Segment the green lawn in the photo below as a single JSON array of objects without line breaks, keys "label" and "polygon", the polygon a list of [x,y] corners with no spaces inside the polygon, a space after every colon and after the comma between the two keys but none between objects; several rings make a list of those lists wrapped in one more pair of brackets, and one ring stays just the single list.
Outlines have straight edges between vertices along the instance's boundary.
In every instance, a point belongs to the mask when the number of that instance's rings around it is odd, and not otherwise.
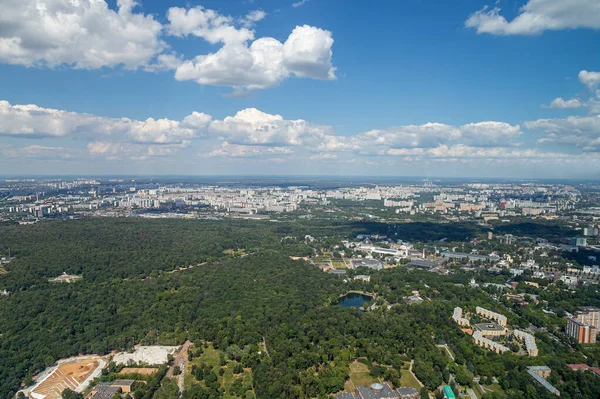
[{"label": "green lawn", "polygon": [[504,392],[500,385],[495,383],[491,385],[482,385],[483,388],[487,390],[490,390],[494,392],[499,394],[503,394]]},{"label": "green lawn", "polygon": [[401,376],[400,383],[402,387],[411,387],[420,390],[422,387],[417,380],[409,371],[408,369],[404,370],[404,368],[401,372]]},{"label": "green lawn", "polygon": [[356,372],[358,373],[353,373],[349,376],[355,386],[366,386],[368,387],[374,383],[379,382],[379,381],[372,377],[369,373],[370,372]]}]

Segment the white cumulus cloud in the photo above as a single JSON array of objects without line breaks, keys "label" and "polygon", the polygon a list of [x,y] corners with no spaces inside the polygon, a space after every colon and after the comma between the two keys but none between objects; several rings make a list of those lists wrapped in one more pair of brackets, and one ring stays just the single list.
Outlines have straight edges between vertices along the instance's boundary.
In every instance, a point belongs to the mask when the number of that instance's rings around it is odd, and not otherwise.
[{"label": "white cumulus cloud", "polygon": [[182,121],[149,118],[143,121],[126,118],[108,118],[94,115],[40,107],[36,105],[12,105],[6,101],[0,101],[0,135],[16,136],[34,138],[49,137],[77,136],[82,138],[93,139],[100,136],[107,137],[111,136],[138,143],[169,144],[179,144],[184,141],[200,137],[207,134],[207,130],[212,118],[206,114],[195,112],[188,116]]},{"label": "white cumulus cloud", "polygon": [[562,119],[541,119],[526,122],[525,125],[528,129],[545,131],[546,135],[540,139],[539,143],[556,143],[575,146],[590,151],[596,151],[600,150],[600,115],[592,116],[572,116]]},{"label": "white cumulus cloud", "polygon": [[97,69],[103,67],[113,67],[121,65],[128,70],[151,65],[154,58],[168,47],[160,38],[162,25],[151,16],[133,11],[138,3],[132,0],[117,0],[118,11],[110,9],[104,0],[2,0],[0,7],[0,61],[11,64],[18,64],[28,66],[47,66],[52,67],[66,65],[81,69]]},{"label": "white cumulus cloud", "polygon": [[[231,26],[228,34],[219,33],[213,40],[220,39],[224,44],[217,52],[198,56],[191,60],[187,60],[177,68],[175,76],[177,80],[193,80],[200,84],[232,87],[252,90],[273,87],[292,75],[299,77],[326,80],[336,79],[335,68],[332,64],[332,50],[333,40],[331,32],[304,24],[295,28],[284,43],[270,37],[264,37],[250,42],[253,38],[253,32],[243,28],[239,30]],[[203,26],[199,32],[194,33],[196,29],[192,26],[187,28],[190,33],[204,38],[210,37]]]},{"label": "white cumulus cloud", "polygon": [[600,72],[596,72],[592,71],[583,70],[581,71],[580,71],[578,76],[579,80],[581,83],[586,85],[590,90],[594,90],[596,86],[600,85]]},{"label": "white cumulus cloud", "polygon": [[561,97],[558,97],[553,100],[549,106],[544,106],[546,105],[541,106],[544,108],[563,109],[574,109],[582,107],[582,103],[579,99],[575,98],[567,100],[565,100]]},{"label": "white cumulus cloud", "polygon": [[213,121],[210,126],[211,133],[216,134],[234,144],[295,146],[317,144],[322,141],[327,132],[331,130],[330,126],[313,125],[302,119],[294,120],[284,120],[281,115],[268,114],[254,108],[250,108],[239,111],[236,115]]},{"label": "white cumulus cloud", "polygon": [[557,30],[583,28],[600,29],[600,3],[596,0],[530,0],[521,7],[518,14],[513,20],[509,21],[502,15],[499,7],[490,8],[485,7],[469,16],[465,23],[465,27],[474,28],[479,33],[486,33],[496,35],[532,35],[539,34],[547,30]]}]

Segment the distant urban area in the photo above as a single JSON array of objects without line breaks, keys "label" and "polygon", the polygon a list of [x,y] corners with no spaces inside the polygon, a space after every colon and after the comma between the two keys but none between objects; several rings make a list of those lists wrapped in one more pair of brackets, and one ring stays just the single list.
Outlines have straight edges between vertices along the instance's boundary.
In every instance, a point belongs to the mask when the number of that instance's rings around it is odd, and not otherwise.
[{"label": "distant urban area", "polygon": [[[108,329],[96,325],[91,342],[30,353],[46,353],[41,360],[24,359],[3,392],[12,392],[20,384],[17,396],[38,399],[57,399],[70,394],[94,398],[263,398],[286,397],[351,399],[442,398],[592,397],[599,394],[600,270],[600,185],[582,182],[463,182],[428,179],[391,183],[274,180],[190,182],[143,178],[26,178],[1,181],[0,294],[4,313],[0,312],[0,342],[23,342],[14,334],[19,323],[19,303],[42,293],[58,297],[84,289],[101,289],[107,280],[117,284],[115,295],[91,300],[104,304],[90,311],[103,316],[86,322],[120,326]],[[204,314],[188,320],[187,312],[199,312],[184,292],[195,292],[191,283],[204,285],[213,280],[203,291]],[[121,307],[137,309],[143,320],[162,320],[126,327],[117,320]],[[255,313],[263,306],[293,308],[285,320],[298,326],[280,331],[279,313]],[[309,328],[309,341],[296,343],[296,328]],[[43,318],[65,317],[66,308],[57,305]],[[164,298],[182,308],[159,309],[154,304]],[[243,299],[255,296],[267,295],[255,307]],[[289,288],[289,278],[306,286],[301,292]],[[289,378],[289,389],[276,384],[274,378]],[[129,293],[135,288],[141,291],[135,306]],[[242,299],[246,314],[230,304]],[[211,325],[206,331],[197,330],[204,321]],[[414,331],[422,342],[415,342],[409,332]],[[296,352],[286,353],[290,341]],[[120,307],[109,304],[116,297]]]}]

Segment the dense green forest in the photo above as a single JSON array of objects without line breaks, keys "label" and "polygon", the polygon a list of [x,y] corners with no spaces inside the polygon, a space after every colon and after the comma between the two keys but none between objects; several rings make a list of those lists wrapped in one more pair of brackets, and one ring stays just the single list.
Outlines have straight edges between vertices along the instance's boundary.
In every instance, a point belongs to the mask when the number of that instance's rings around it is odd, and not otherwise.
[{"label": "dense green forest", "polygon": [[[471,276],[463,273],[447,276],[402,268],[372,273],[371,282],[344,282],[343,278],[328,274],[305,262],[290,260],[289,255],[313,253],[302,239],[305,234],[323,238],[373,232],[401,235],[406,227],[359,223],[332,225],[320,222],[286,223],[236,221],[204,221],[113,219],[92,219],[77,221],[51,222],[28,226],[5,226],[0,228],[0,251],[11,249],[17,259],[6,266],[9,273],[0,277],[0,287],[13,292],[0,300],[0,397],[10,397],[23,381],[60,358],[82,353],[106,353],[115,349],[129,349],[135,344],[181,344],[186,340],[210,342],[223,353],[235,353],[265,341],[269,353],[247,352],[240,362],[251,369],[256,398],[313,398],[341,391],[349,374],[349,363],[360,357],[395,386],[403,364],[414,359],[414,372],[429,390],[448,380],[450,370],[468,385],[475,375],[485,379],[497,378],[508,398],[550,397],[523,372],[531,364],[552,364],[554,384],[566,394],[579,398],[600,397],[600,388],[590,373],[573,374],[564,366],[568,362],[599,361],[593,354],[586,359],[563,343],[540,341],[540,357],[534,359],[510,354],[500,356],[473,345],[469,336],[462,333],[451,317],[453,306],[485,306],[507,313],[512,324],[527,325],[527,316],[512,310],[508,303],[494,301],[483,290],[466,286]],[[338,297],[351,288],[375,292],[389,305],[367,312],[336,307]],[[47,279],[65,272],[84,275],[81,281],[71,284],[48,283]],[[185,394],[188,399],[221,397],[218,388],[211,392],[197,386]],[[405,305],[401,298],[417,288],[429,300],[417,305]],[[456,365],[435,345],[447,343],[456,356]],[[583,298],[559,298],[556,302],[569,300],[576,307]],[[192,269],[168,273],[181,266],[203,264]],[[173,387],[167,384],[158,393],[165,398]],[[245,256],[228,254],[227,249],[242,249]],[[281,242],[286,235],[301,239]],[[457,235],[472,234],[458,228]],[[448,233],[443,227],[437,234]]]}]

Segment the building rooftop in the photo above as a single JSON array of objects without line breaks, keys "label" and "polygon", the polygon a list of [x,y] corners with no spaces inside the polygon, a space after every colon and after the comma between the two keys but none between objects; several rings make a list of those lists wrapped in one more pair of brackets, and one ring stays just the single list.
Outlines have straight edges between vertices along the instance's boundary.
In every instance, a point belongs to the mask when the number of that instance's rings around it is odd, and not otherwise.
[{"label": "building rooftop", "polygon": [[439,266],[439,264],[440,263],[423,260],[413,260],[408,264],[411,266],[424,269],[431,269],[435,268]]},{"label": "building rooftop", "polygon": [[552,369],[546,366],[532,366],[528,368],[528,372],[532,377],[535,381],[541,385],[550,392],[557,395],[560,395],[560,391],[551,384],[539,374],[538,375],[537,371],[547,371]]},{"label": "building rooftop", "polygon": [[96,390],[96,393],[91,397],[94,399],[112,399],[115,394],[121,392],[121,388],[118,386],[113,386],[99,385]]},{"label": "building rooftop", "polygon": [[418,393],[419,391],[418,392],[415,388],[407,387],[401,387],[397,389],[397,392],[401,395],[413,395]]},{"label": "building rooftop", "polygon": [[348,392],[344,392],[336,395],[335,394],[335,399],[356,399],[356,398],[355,394]]},{"label": "building rooftop", "polygon": [[454,393],[451,388],[447,385],[443,386],[444,398],[453,399],[455,399],[455,397]]},{"label": "building rooftop", "polygon": [[135,380],[129,379],[117,379],[112,382],[112,386],[129,386],[133,385],[134,382],[135,384]]},{"label": "building rooftop", "polygon": [[358,386],[357,389],[361,399],[396,399],[400,396],[392,390],[387,384],[374,384],[370,387]]}]

